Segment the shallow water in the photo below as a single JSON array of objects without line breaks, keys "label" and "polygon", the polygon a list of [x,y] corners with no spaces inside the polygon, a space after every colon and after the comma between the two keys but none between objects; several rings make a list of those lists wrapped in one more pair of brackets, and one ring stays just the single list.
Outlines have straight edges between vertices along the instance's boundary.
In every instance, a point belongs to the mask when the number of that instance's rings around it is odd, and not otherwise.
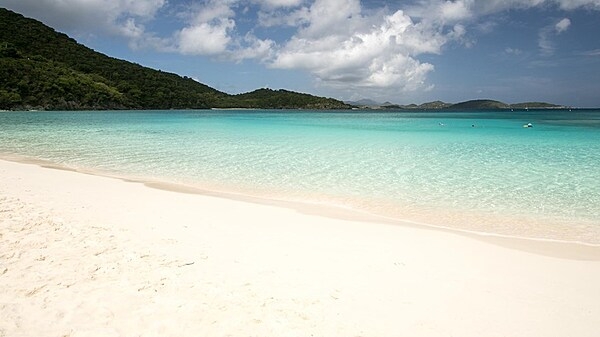
[{"label": "shallow water", "polygon": [[[500,234],[596,243],[600,241],[600,111],[458,112],[426,112],[404,113],[281,111],[229,111],[11,112],[0,113],[0,153],[24,155],[79,169],[90,169],[114,174],[193,185],[205,189],[277,199],[335,204],[389,217],[449,227]],[[522,128],[528,121],[534,124],[534,128]]]}]

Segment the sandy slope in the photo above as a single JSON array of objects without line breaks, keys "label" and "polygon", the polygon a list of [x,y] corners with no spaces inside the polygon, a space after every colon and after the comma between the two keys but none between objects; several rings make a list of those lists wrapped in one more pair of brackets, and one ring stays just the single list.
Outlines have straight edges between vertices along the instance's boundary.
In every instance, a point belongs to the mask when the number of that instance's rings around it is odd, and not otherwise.
[{"label": "sandy slope", "polygon": [[302,213],[292,209],[193,194],[171,192],[121,180],[0,160],[0,336],[491,336],[597,336],[600,325],[600,263],[593,248],[588,260],[567,259],[565,254],[540,255],[452,233],[420,228],[336,219]]}]

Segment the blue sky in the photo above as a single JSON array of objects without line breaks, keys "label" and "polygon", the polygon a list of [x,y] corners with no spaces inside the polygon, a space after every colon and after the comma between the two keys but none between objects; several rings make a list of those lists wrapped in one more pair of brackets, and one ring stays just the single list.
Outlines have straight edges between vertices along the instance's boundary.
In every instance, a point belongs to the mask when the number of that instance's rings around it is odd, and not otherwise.
[{"label": "blue sky", "polygon": [[1,6],[39,20],[75,38],[80,42],[102,53],[153,68],[188,76],[217,89],[230,93],[245,92],[264,87],[285,89],[348,100],[367,98],[401,104],[420,103],[436,100],[455,102],[483,98],[495,99],[510,103],[526,101],[544,101],[576,107],[600,107],[600,0],[418,0],[396,1],[373,0],[31,0],[0,0]]}]

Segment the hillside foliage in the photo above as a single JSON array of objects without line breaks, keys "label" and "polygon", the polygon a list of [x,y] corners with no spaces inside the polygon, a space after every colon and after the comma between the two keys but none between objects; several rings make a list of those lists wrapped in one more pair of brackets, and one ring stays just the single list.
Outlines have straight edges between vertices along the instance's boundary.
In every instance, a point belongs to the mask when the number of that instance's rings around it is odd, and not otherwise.
[{"label": "hillside foliage", "polygon": [[106,56],[78,43],[73,39],[37,21],[0,7],[0,109],[39,109],[62,110],[101,109],[192,109],[221,108],[299,108],[344,109],[350,107],[340,101],[287,91],[263,89],[250,93],[238,95],[229,95],[187,77],[152,69],[133,63]]}]

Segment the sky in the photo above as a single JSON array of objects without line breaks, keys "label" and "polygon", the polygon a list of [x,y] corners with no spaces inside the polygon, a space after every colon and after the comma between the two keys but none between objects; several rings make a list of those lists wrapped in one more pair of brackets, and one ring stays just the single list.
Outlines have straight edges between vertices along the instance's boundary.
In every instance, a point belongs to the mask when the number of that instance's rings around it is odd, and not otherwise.
[{"label": "sky", "polygon": [[474,99],[494,99],[509,103],[541,101],[576,107],[600,107],[600,0],[251,0],[0,0],[0,6],[41,21],[99,52],[156,69],[190,77],[219,90],[232,94],[251,91],[260,88],[284,89],[347,100],[369,99],[399,104],[422,103],[437,100],[453,103]]}]

